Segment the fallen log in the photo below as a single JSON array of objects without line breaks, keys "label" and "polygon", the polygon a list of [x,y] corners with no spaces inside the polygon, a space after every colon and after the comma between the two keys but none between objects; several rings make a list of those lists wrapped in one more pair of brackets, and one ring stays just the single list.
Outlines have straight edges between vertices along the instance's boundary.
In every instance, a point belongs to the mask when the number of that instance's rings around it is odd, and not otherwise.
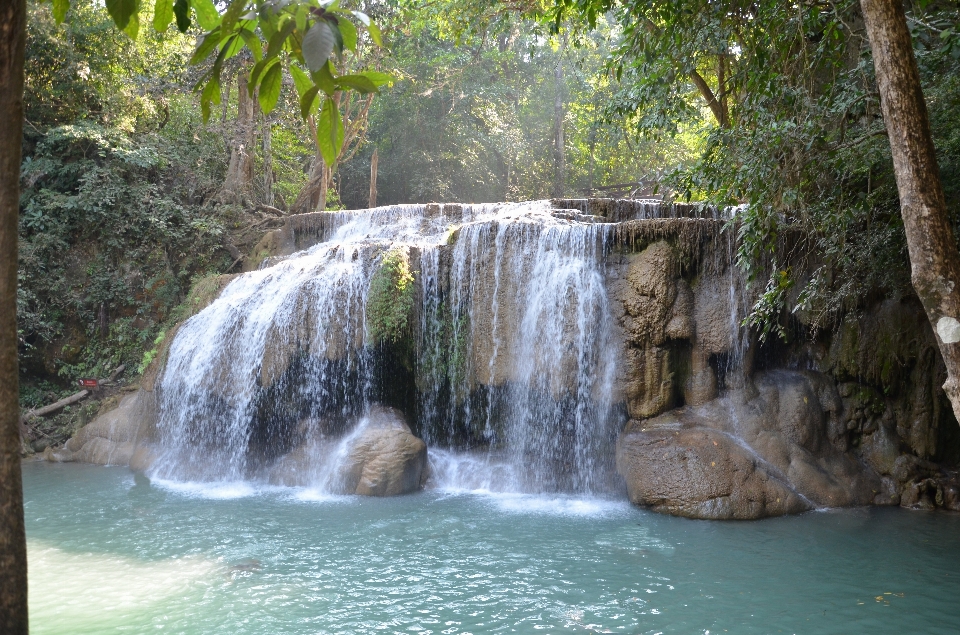
[{"label": "fallen log", "polygon": [[[29,411],[22,416],[20,420],[20,432],[22,437],[33,439],[35,431],[28,425],[28,421],[35,418],[49,415],[58,411],[67,406],[80,402],[92,394],[90,390],[82,390],[74,394],[46,406]],[[108,378],[98,382],[100,385],[113,383],[125,369],[125,365],[121,365],[114,370]]]}]

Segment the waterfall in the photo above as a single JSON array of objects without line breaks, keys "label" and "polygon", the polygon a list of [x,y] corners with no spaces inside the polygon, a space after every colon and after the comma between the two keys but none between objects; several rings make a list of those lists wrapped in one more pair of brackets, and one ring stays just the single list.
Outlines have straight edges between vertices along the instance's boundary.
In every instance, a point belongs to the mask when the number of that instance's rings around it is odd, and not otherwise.
[{"label": "waterfall", "polygon": [[[617,345],[605,282],[605,263],[617,221],[698,215],[695,207],[624,201],[599,216],[573,200],[494,205],[406,205],[320,215],[318,243],[293,255],[271,259],[259,270],[240,275],[227,286],[217,300],[182,324],[176,333],[157,384],[159,458],[152,469],[153,476],[178,480],[224,481],[270,479],[272,465],[297,451],[323,463],[360,424],[370,407],[380,402],[403,411],[413,430],[428,443],[435,482],[441,486],[525,492],[563,491],[597,493],[610,488],[614,439],[623,422],[616,403]],[[396,342],[371,329],[374,280],[390,254],[402,254],[415,280],[408,321],[398,326]],[[331,481],[328,469],[316,468],[317,487]]]}]

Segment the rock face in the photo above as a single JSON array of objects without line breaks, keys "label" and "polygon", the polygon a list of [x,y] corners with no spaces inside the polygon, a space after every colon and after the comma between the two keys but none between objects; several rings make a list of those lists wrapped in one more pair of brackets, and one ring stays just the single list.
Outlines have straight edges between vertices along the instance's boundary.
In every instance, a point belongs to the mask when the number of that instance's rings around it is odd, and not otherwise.
[{"label": "rock face", "polygon": [[42,456],[47,460],[57,462],[77,461],[105,465],[129,465],[136,449],[136,444],[141,425],[150,416],[146,416],[150,408],[142,393],[138,391],[124,396],[116,408],[100,415],[81,429],[60,449],[48,448]]},{"label": "rock face", "polygon": [[753,384],[701,406],[681,408],[642,422],[632,421],[621,436],[617,451],[618,471],[625,477],[630,498],[636,504],[649,506],[658,511],[696,518],[729,519],[752,519],[802,511],[816,507],[833,507],[891,503],[891,495],[873,470],[836,447],[831,439],[839,412],[839,398],[826,376],[811,372],[775,371],[758,374]]}]

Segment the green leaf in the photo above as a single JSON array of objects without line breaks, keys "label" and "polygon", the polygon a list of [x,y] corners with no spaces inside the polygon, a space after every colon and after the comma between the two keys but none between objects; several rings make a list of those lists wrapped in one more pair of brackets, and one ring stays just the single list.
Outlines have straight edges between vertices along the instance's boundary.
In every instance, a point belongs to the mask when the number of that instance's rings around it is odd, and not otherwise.
[{"label": "green leaf", "polygon": [[275,107],[281,91],[282,64],[278,63],[271,66],[263,75],[259,91],[258,98],[261,109],[265,114],[269,114]]},{"label": "green leaf", "polygon": [[392,74],[376,71],[364,71],[358,74],[368,79],[377,87],[385,85],[392,85],[396,79]]},{"label": "green leaf", "polygon": [[253,55],[255,60],[258,61],[262,58],[262,46],[260,38],[252,31],[246,28],[245,28],[238,32]]},{"label": "green leaf", "polygon": [[205,31],[212,31],[220,22],[220,15],[215,6],[212,0],[190,0],[193,5],[199,26]]},{"label": "green leaf", "polygon": [[124,33],[128,35],[132,40],[136,40],[139,32],[139,16],[138,12],[135,12],[128,21],[127,26],[123,29]]},{"label": "green leaf", "polygon": [[230,38],[224,46],[224,53],[223,58],[224,60],[229,59],[237,54],[244,46],[244,40],[237,34]]},{"label": "green leaf", "polygon": [[223,15],[220,23],[224,33],[232,31],[237,22],[244,13],[249,0],[230,0],[229,5]]},{"label": "green leaf", "polygon": [[304,33],[307,29],[307,19],[310,6],[301,3],[296,9],[295,18],[295,22],[298,30]]},{"label": "green leaf", "polygon": [[375,23],[371,21],[367,28],[370,35],[373,41],[379,46],[383,46],[382,40],[381,33],[378,27]]},{"label": "green leaf", "polygon": [[336,85],[330,69],[330,65],[328,61],[319,71],[311,73],[311,76],[315,84],[328,95],[332,96],[336,89]]},{"label": "green leaf", "polygon": [[70,0],[53,0],[53,15],[57,24],[61,24],[64,20],[69,9],[70,4]]},{"label": "green leaf", "polygon": [[333,167],[335,164],[343,144],[344,134],[343,124],[338,108],[332,99],[326,98],[323,103],[317,123],[317,142],[326,165]]},{"label": "green leaf", "polygon": [[106,5],[108,12],[116,25],[120,29],[125,29],[130,21],[131,16],[135,14],[138,8],[139,0],[106,0]]},{"label": "green leaf", "polygon": [[194,65],[207,58],[219,43],[220,39],[219,27],[201,37],[196,50],[190,60],[190,64]]},{"label": "green leaf", "polygon": [[268,46],[266,58],[274,58],[280,53],[286,40],[293,31],[296,25],[292,20],[287,20],[281,28],[271,36],[268,42]]},{"label": "green leaf", "polygon": [[334,42],[334,36],[330,28],[325,21],[318,21],[305,34],[301,45],[303,58],[306,65],[312,72],[317,72],[326,64],[333,50]]},{"label": "green leaf", "polygon": [[314,84],[309,75],[297,66],[295,65],[291,65],[290,70],[298,95],[301,99]]},{"label": "green leaf", "polygon": [[340,17],[338,20],[338,24],[343,41],[344,48],[351,51],[356,51],[358,38],[357,30],[351,21],[344,17]]},{"label": "green leaf", "polygon": [[379,92],[378,87],[368,78],[361,74],[348,74],[335,78],[335,83],[342,87],[351,88],[363,94],[375,93]]},{"label": "green leaf", "polygon": [[153,23],[154,29],[158,32],[162,32],[166,31],[173,19],[173,0],[156,0],[154,7],[154,14]]},{"label": "green leaf", "polygon": [[191,25],[191,21],[189,15],[189,4],[187,0],[176,0],[173,9],[176,19],[178,29],[181,33],[185,33]]},{"label": "green leaf", "polygon": [[307,118],[311,112],[315,112],[318,104],[317,96],[319,92],[319,87],[312,84],[300,98],[301,115],[303,119]]},{"label": "green leaf", "polygon": [[205,86],[201,94],[201,109],[204,122],[209,121],[210,111],[210,103],[221,104],[221,94],[219,80],[219,75],[215,74],[209,80]]},{"label": "green leaf", "polygon": [[261,80],[263,74],[275,65],[280,63],[277,58],[265,58],[260,62],[254,65],[251,71],[248,83],[249,94],[252,96],[255,87]]}]

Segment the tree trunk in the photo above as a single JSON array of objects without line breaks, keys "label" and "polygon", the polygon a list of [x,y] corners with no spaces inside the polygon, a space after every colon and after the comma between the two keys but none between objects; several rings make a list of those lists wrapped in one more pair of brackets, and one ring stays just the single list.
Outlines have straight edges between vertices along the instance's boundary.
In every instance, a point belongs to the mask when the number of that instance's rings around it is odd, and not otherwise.
[{"label": "tree trunk", "polygon": [[238,76],[238,92],[237,99],[238,107],[235,131],[231,146],[231,153],[223,188],[224,195],[227,200],[241,200],[249,191],[254,179],[255,116],[256,112],[256,103],[254,98],[249,95],[247,81],[247,72],[242,69]]},{"label": "tree trunk", "polygon": [[19,402],[16,300],[17,296],[19,188],[22,140],[24,63],[26,0],[3,0],[0,4],[0,632],[10,635],[19,635],[28,633],[27,584],[27,565],[20,458]]},{"label": "tree trunk", "polygon": [[873,55],[881,100],[882,113],[890,140],[895,173],[910,258],[913,284],[937,336],[938,344],[947,368],[947,380],[943,387],[952,404],[955,416],[960,420],[960,285],[960,254],[950,225],[925,103],[902,0],[860,0]]},{"label": "tree trunk", "polygon": [[315,120],[312,114],[307,121],[316,146],[314,159],[310,175],[307,182],[298,195],[290,210],[291,214],[300,214],[321,211],[325,208],[326,198],[330,174],[330,169],[325,165],[319,147],[316,143],[317,136]]},{"label": "tree trunk", "polygon": [[553,150],[554,158],[554,181],[552,195],[556,198],[564,197],[566,176],[565,153],[565,144],[563,124],[564,116],[564,76],[562,64],[562,55],[565,49],[565,40],[558,51],[559,56],[554,70],[555,82],[554,127],[554,146]]},{"label": "tree trunk", "polygon": [[370,181],[370,186],[368,202],[368,208],[374,208],[377,204],[377,180],[378,158],[378,149],[375,147],[371,158]]},{"label": "tree trunk", "polygon": [[274,206],[273,185],[274,178],[272,164],[272,123],[265,117],[263,124],[262,138],[264,183],[264,203],[270,206]]}]

